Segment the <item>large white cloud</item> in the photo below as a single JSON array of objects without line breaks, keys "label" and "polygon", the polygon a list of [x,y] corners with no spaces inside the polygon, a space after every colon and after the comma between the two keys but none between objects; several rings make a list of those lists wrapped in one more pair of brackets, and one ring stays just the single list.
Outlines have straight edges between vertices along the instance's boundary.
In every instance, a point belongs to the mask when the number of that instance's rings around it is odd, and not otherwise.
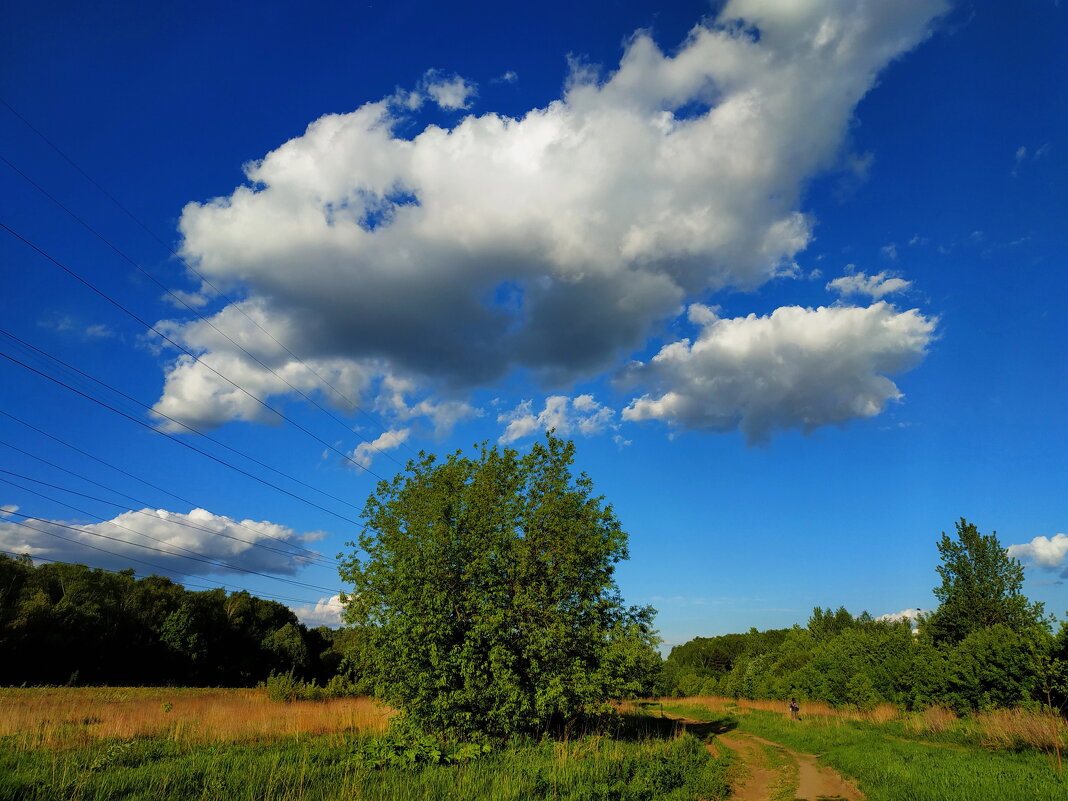
[{"label": "large white cloud", "polygon": [[[469,115],[450,128],[431,125],[409,140],[400,133],[416,104],[403,92],[348,113],[323,116],[295,138],[245,168],[249,182],[226,197],[186,206],[181,216],[182,254],[215,282],[246,289],[249,308],[279,327],[292,350],[363,393],[382,375],[416,381],[427,388],[484,386],[519,367],[556,382],[590,377],[614,366],[689,301],[723,287],[754,288],[780,273],[810,241],[813,221],[799,206],[804,181],[839,160],[853,110],[886,64],[921,41],[943,2],[920,0],[860,4],[843,0],[734,0],[713,23],[696,26],[677,52],[665,55],[645,32],[631,38],[617,70],[602,79],[591,69],[574,65],[562,98],[515,119],[495,114]],[[200,367],[181,358],[169,372],[158,410],[208,426],[236,418],[261,419],[261,413]],[[254,385],[257,393],[280,394],[291,391],[198,322],[168,324],[175,338]],[[289,354],[268,350],[268,363],[304,389],[314,382]],[[441,88],[437,101],[453,108],[471,101],[470,83],[429,82]],[[212,320],[237,338],[262,338],[229,308]]]},{"label": "large white cloud", "polygon": [[722,319],[708,306],[690,306],[690,320],[702,327],[696,341],[685,339],[666,346],[647,363],[633,363],[627,371],[629,380],[655,387],[655,391],[637,398],[623,412],[623,419],[635,421],[653,419],[684,427],[721,432],[740,429],[750,442],[765,442],[774,430],[799,429],[808,432],[820,427],[873,416],[902,394],[887,376],[909,369],[923,356],[936,324],[915,310],[899,312],[883,301],[868,307],[781,307],[768,316]]},{"label": "large white cloud", "polygon": [[[6,521],[0,521],[0,550],[68,562],[87,562],[103,568],[128,568],[131,558],[157,565],[173,575],[204,574],[243,574],[229,565],[244,569],[283,575],[293,575],[314,558],[305,550],[318,533],[299,533],[290,528],[266,521],[236,520],[197,508],[186,514],[157,509],[126,512],[109,521],[92,524],[24,518],[13,513],[19,507],[13,507]],[[221,564],[213,564],[186,558],[191,552]]]},{"label": "large white cloud", "polygon": [[1068,534],[1058,533],[1052,537],[1040,536],[1035,537],[1028,543],[1008,545],[1007,554],[1013,558],[1019,559],[1029,566],[1039,567],[1048,570],[1057,570],[1064,568],[1061,576],[1068,579]]}]

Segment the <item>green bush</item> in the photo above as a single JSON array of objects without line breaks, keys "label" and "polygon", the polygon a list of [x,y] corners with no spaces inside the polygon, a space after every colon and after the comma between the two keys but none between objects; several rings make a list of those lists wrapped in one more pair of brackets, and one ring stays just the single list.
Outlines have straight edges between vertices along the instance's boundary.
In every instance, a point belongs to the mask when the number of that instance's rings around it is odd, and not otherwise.
[{"label": "green bush", "polygon": [[296,677],[292,672],[271,674],[260,687],[265,688],[269,698],[276,701],[288,702],[299,701],[322,701],[335,698],[354,697],[361,694],[355,684],[342,675],[336,675],[329,680],[325,686],[319,686],[315,680],[305,681]]}]

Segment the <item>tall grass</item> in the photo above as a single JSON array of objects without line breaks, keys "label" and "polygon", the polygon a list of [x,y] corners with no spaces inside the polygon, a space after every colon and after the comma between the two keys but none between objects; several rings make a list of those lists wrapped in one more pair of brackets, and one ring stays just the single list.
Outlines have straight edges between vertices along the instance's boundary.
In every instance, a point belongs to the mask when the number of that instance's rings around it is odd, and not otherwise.
[{"label": "tall grass", "polygon": [[67,752],[39,749],[15,754],[0,747],[0,801],[44,801],[59,798],[87,801],[147,801],[215,799],[230,801],[444,801],[451,798],[457,801],[605,801],[717,801],[727,796],[727,758],[715,759],[695,737],[683,734],[668,739],[622,740],[591,736],[563,743],[544,742],[515,746],[465,764],[370,768],[359,758],[359,736],[339,742],[330,737],[304,736],[260,744],[197,745],[150,739],[100,741]]},{"label": "tall grass", "polygon": [[563,742],[524,742],[462,763],[394,766],[366,758],[380,742],[392,711],[363,698],[289,703],[272,701],[263,690],[73,688],[0,689],[0,801],[112,801],[214,800],[241,801],[446,801],[549,801],[692,801],[697,798],[715,801],[726,797],[729,756],[714,757],[695,737],[662,720],[621,718],[614,736],[590,735]]},{"label": "tall grass", "polygon": [[[715,696],[696,696],[676,699],[663,699],[663,706],[677,708],[681,705],[697,709],[707,709],[714,712],[727,713],[745,713],[755,711],[778,713],[790,716],[786,701],[738,699]],[[890,704],[881,704],[866,710],[844,707],[834,707],[823,702],[812,701],[801,704],[801,717],[817,718],[829,721],[861,720],[875,724],[885,723],[900,717],[899,709]]]},{"label": "tall grass", "polygon": [[180,743],[211,743],[246,742],[305,734],[338,734],[385,731],[393,711],[366,698],[348,698],[323,701],[282,703],[270,700],[263,689],[119,688],[63,688],[0,688],[0,735],[12,748],[68,748],[107,738],[155,737]]}]

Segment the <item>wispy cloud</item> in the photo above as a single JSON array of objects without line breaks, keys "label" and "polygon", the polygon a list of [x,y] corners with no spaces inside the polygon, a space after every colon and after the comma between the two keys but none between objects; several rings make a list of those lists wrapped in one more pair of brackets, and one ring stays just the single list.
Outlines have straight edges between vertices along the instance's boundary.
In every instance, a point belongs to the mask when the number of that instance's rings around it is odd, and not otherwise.
[{"label": "wispy cloud", "polygon": [[[528,436],[535,436],[554,428],[559,436],[567,436],[578,434],[588,437],[619,426],[613,423],[616,414],[614,410],[601,404],[587,393],[573,398],[557,394],[546,398],[544,408],[537,413],[533,411],[532,401],[524,401],[512,410],[499,414],[497,420],[506,426],[499,440],[503,445]],[[615,443],[622,446],[626,441],[618,438]]]},{"label": "wispy cloud", "polygon": [[[879,300],[889,294],[905,291],[911,286],[911,282],[882,272],[869,276],[864,272],[856,272],[832,280],[825,286],[829,290],[834,291],[844,296],[859,295],[866,295],[875,300]],[[896,258],[896,250],[893,257]]]}]

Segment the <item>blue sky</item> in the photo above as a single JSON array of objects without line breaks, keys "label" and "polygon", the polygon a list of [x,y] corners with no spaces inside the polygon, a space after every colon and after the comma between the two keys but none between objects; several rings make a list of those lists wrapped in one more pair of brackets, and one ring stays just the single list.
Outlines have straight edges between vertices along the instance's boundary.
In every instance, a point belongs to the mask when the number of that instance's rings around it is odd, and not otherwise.
[{"label": "blue sky", "polygon": [[[327,621],[337,574],[300,547],[335,556],[359,531],[354,519],[373,486],[421,448],[444,453],[485,440],[523,449],[549,424],[578,442],[578,462],[614,506],[630,536],[631,559],[617,573],[627,601],[654,604],[665,641],[804,622],[815,604],[883,614],[933,606],[938,535],[962,515],[999,537],[1027,566],[1027,592],[1058,616],[1068,610],[1064,390],[1067,12],[1055,2],[868,4],[739,0],[732,3],[440,4],[192,4],[188,5],[43,3],[5,9],[0,58],[3,217],[0,359],[0,549],[111,568],[163,569],[191,584],[237,586],[284,598],[310,622]],[[10,360],[14,359],[126,412],[121,416]],[[42,350],[144,404],[118,396],[43,355]],[[19,240],[16,233],[113,300],[113,304]],[[219,464],[179,440],[241,467],[274,487]]]}]

